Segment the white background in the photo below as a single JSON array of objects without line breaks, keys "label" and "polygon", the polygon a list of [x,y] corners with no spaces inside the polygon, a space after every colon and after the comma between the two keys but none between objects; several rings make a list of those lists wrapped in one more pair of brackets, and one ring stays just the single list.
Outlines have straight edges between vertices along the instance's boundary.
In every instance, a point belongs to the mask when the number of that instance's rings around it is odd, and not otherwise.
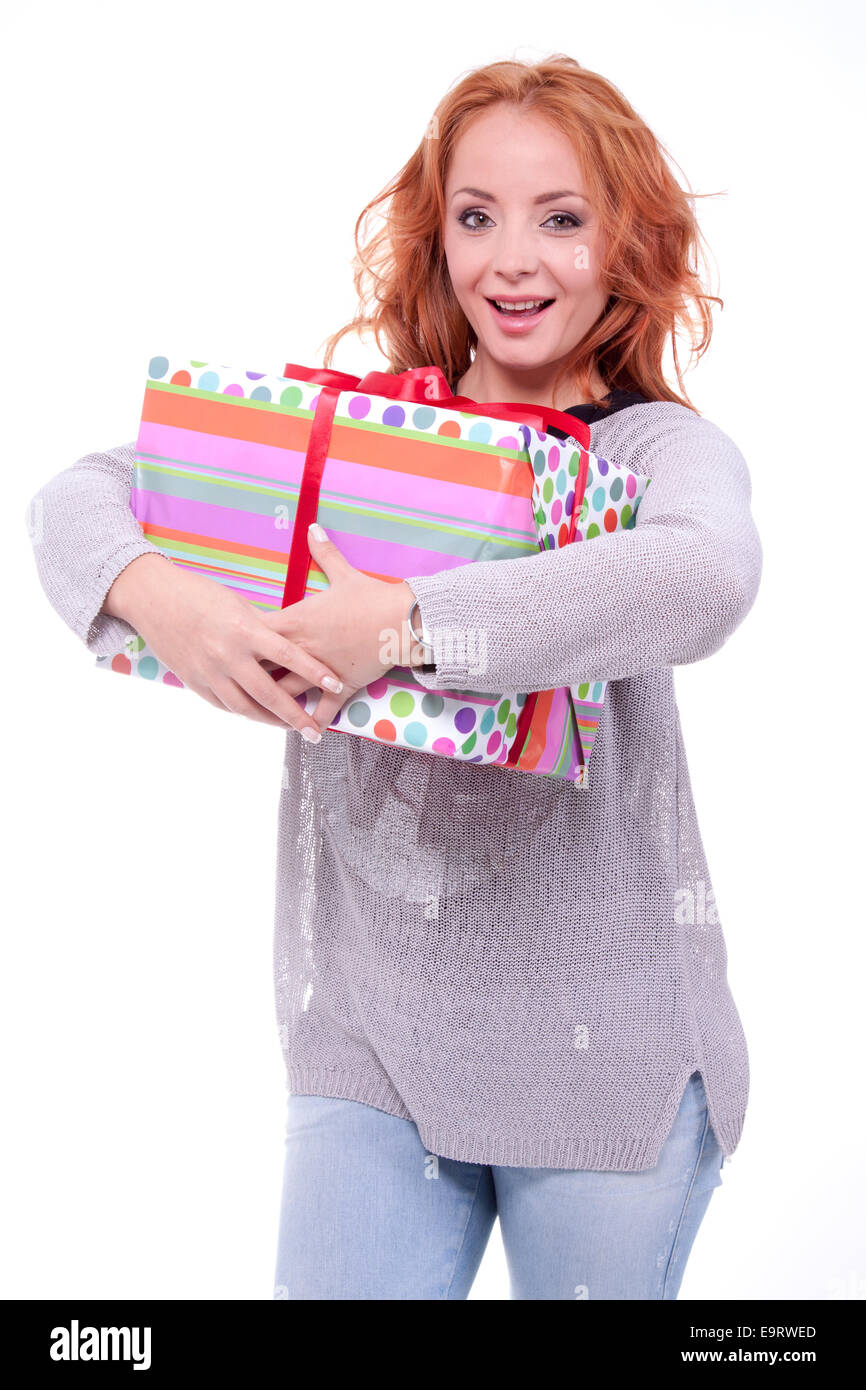
[{"label": "white background", "polygon": [[[695,405],[735,440],[749,463],[765,561],[762,588],[748,619],[717,655],[676,672],[693,788],[729,953],[729,977],[749,1041],[753,1082],[743,1138],[700,1229],[680,1298],[864,1298],[863,921],[860,909],[862,481],[862,29],[845,3],[526,3],[346,6],[78,2],[5,7],[2,31],[5,488],[5,924],[2,999],[2,1297],[271,1298],[286,1100],[270,980],[274,858],[283,733],[218,711],[196,698],[97,672],[84,646],[50,608],[38,583],[23,514],[35,489],[85,453],[136,439],[147,360],[162,352],[262,369],[320,361],[323,338],[351,316],[354,218],[413,151],[440,96],[469,69],[495,59],[565,52],[614,81],[662,140],[696,192],[724,192],[697,204],[725,302],[709,354],[686,382]],[[471,1297],[506,1300],[509,1282],[495,1231]],[[334,365],[357,373],[382,364],[373,346],[345,338]]]}]

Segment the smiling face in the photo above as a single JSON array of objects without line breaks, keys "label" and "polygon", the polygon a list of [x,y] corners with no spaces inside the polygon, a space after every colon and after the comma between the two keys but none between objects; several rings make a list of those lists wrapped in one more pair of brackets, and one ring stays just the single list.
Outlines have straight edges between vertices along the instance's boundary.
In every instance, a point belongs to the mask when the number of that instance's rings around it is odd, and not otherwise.
[{"label": "smiling face", "polygon": [[[477,399],[525,400],[559,407],[578,403],[572,398],[555,402],[549,397],[555,370],[588,332],[604,309],[608,297],[599,284],[602,244],[595,214],[586,198],[576,157],[568,140],[543,118],[500,104],[476,117],[455,144],[446,178],[445,256],[455,295],[477,337],[476,356],[456,390]],[[607,388],[595,370],[592,382],[601,395]]]}]

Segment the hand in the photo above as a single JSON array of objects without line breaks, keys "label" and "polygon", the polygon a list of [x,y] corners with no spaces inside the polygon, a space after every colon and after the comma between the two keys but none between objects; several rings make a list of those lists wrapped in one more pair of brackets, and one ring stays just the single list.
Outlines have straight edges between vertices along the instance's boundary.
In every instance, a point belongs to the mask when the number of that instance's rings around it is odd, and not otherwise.
[{"label": "hand", "polygon": [[282,689],[286,688],[292,696],[302,693],[318,697],[313,709],[311,699],[306,701],[305,708],[321,734],[331,725],[338,710],[354,696],[359,688],[348,685],[344,681],[342,691],[338,693],[324,692],[315,686],[310,686],[310,681],[294,672],[283,673],[286,669],[271,661],[261,661],[262,666],[270,672],[277,670],[281,673],[275,678]]},{"label": "hand", "polygon": [[361,688],[343,683],[343,690],[339,693],[324,692],[315,687],[310,687],[309,682],[293,673],[276,678],[281,686],[293,682],[290,694],[296,694],[300,691],[306,693],[311,692],[313,697],[318,697],[314,708],[310,700],[306,706],[307,711],[321,733],[330,727],[337,713]]},{"label": "hand", "polygon": [[[177,566],[167,558],[150,553],[136,558],[116,578],[103,607],[124,619],[142,636],[160,660],[190,689],[217,708],[239,713],[256,721],[320,733],[317,723],[291,696],[301,690],[322,685],[325,679],[338,679],[327,665],[265,622],[261,611],[225,585]],[[290,669],[283,681],[275,681],[263,666],[263,660]]]},{"label": "hand", "polygon": [[326,663],[343,682],[343,691],[336,694],[322,693],[312,717],[321,731],[328,727],[341,706],[359,690],[382,676],[394,665],[408,665],[414,643],[406,620],[415,595],[408,583],[377,580],[351,565],[331,539],[317,540],[311,528],[308,541],[314,564],[325,573],[330,587],[283,608],[262,614],[265,623]]}]

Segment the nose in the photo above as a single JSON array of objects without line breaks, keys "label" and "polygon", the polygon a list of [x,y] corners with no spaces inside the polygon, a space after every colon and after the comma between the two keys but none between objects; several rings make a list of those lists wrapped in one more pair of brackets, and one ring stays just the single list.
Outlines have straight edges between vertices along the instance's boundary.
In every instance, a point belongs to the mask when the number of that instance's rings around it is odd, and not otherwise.
[{"label": "nose", "polygon": [[493,242],[493,248],[491,260],[491,271],[500,274],[505,278],[511,279],[521,275],[534,274],[538,267],[538,256],[533,234],[533,229],[519,222],[506,221],[497,230]]}]

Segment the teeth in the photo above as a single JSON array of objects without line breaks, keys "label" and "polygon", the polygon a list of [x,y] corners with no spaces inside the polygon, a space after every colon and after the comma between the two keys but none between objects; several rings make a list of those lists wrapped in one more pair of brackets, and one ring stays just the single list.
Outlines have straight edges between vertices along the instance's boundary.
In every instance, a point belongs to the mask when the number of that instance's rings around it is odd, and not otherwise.
[{"label": "teeth", "polygon": [[537,300],[527,301],[512,303],[505,303],[501,301],[493,300],[497,307],[507,312],[521,312],[530,309],[539,307],[548,301],[542,299]]}]

